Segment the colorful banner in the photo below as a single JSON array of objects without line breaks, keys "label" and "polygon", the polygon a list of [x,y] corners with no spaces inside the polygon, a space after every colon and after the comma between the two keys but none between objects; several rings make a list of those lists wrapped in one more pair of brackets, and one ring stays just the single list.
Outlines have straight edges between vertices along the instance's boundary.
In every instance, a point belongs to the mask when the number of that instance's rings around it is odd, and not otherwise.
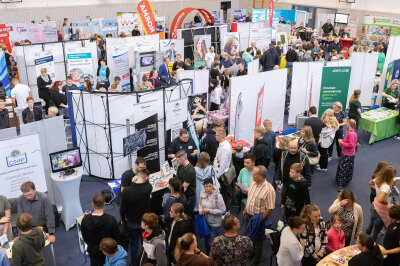
[{"label": "colorful banner", "polygon": [[63,26],[63,41],[66,41],[70,40],[69,31],[69,26]]},{"label": "colorful banner", "polygon": [[19,42],[23,40],[28,40],[33,44],[40,43],[44,43],[45,41],[44,31],[43,26],[42,24],[34,24],[30,23],[26,24],[19,23],[15,24],[10,24],[6,26],[12,26],[13,30],[9,32],[9,37],[10,41]]},{"label": "colorful banner", "polygon": [[84,48],[78,48],[68,49],[66,51],[68,63],[67,62],[68,75],[71,75],[73,79],[73,83],[79,88],[83,88],[83,83],[86,79],[90,80],[93,86],[95,86],[96,76],[93,69],[91,49],[86,47]]},{"label": "colorful banner", "polygon": [[262,117],[263,111],[262,113],[263,108],[264,90],[264,85],[263,85],[259,92],[257,96],[257,105],[256,112],[255,127],[258,127],[262,125]]},{"label": "colorful banner", "polygon": [[270,0],[269,5],[269,13],[268,11],[269,19],[269,26],[272,27],[273,25],[273,12],[274,14],[273,5],[273,0]]},{"label": "colorful banner", "polygon": [[57,29],[56,22],[54,21],[47,21],[45,22],[39,23],[43,25],[44,34],[45,42],[58,42]]},{"label": "colorful banner", "polygon": [[338,101],[342,103],[343,106],[346,106],[351,71],[351,67],[324,67],[323,69],[322,76],[320,96],[318,112],[318,116],[321,117],[325,110],[332,108],[334,102]]},{"label": "colorful banner", "polygon": [[[273,13],[272,20],[272,28],[275,29],[279,23],[281,17],[282,15],[285,22],[290,21],[292,24],[295,20],[297,22],[296,26],[300,25],[300,23],[301,22],[297,21],[296,14],[296,10],[287,10],[275,9]],[[269,14],[268,14],[267,18],[268,18],[270,24],[271,18]]]},{"label": "colorful banner", "polygon": [[252,22],[260,22],[266,20],[267,16],[267,12],[266,9],[253,9],[252,16]]},{"label": "colorful banner", "polygon": [[139,17],[135,14],[131,13],[133,14],[126,14],[125,16],[121,16],[117,18],[118,24],[118,34],[119,36],[122,32],[127,36],[132,36],[131,33],[135,26],[138,26],[140,32],[142,32],[143,31],[141,22],[140,21]]},{"label": "colorful banner", "polygon": [[123,43],[113,47],[112,54],[113,61],[114,77],[118,75],[121,79],[121,82],[120,86],[123,92],[124,91],[130,91],[130,80],[129,65],[129,61],[128,44],[124,43]]},{"label": "colorful banner", "polygon": [[170,31],[171,37],[169,38],[174,39],[178,38],[177,37],[177,30],[180,29],[184,20],[188,14],[195,10],[199,11],[204,18],[206,22],[210,17],[214,23],[214,20],[212,16],[208,11],[204,9],[186,8],[178,12],[178,13],[175,17],[172,23]]},{"label": "colorful banner", "polygon": [[240,51],[240,47],[239,34],[238,32],[226,32],[225,34],[224,32],[223,42],[221,46],[221,50],[223,50],[223,52],[227,52],[231,57],[235,56],[235,53]]},{"label": "colorful banner", "polygon": [[154,13],[153,8],[150,2],[146,0],[142,0],[138,5],[137,9],[137,13],[138,15],[144,30],[145,34],[149,35],[157,33],[156,22]]},{"label": "colorful banner", "polygon": [[12,31],[12,26],[7,26],[4,24],[0,24],[0,43],[2,43],[6,46],[9,53],[13,52],[12,51],[12,49],[9,37],[9,32]]},{"label": "colorful banner", "polygon": [[164,52],[164,56],[168,57],[170,62],[175,62],[177,54],[181,54],[182,56],[182,62],[184,59],[184,40],[182,39],[172,39],[174,40],[168,39],[162,39],[164,40],[160,40],[160,51]]},{"label": "colorful banner", "polygon": [[10,96],[11,98],[11,93],[9,81],[8,72],[5,57],[5,55],[3,51],[0,51],[0,81],[3,85],[2,84],[2,88],[4,88],[9,98]]},{"label": "colorful banner", "polygon": [[92,35],[101,33],[100,22],[96,20],[94,21],[88,21],[72,22],[72,27],[74,34],[76,31],[77,28],[79,31],[79,38],[82,39],[89,39]]},{"label": "colorful banner", "polygon": [[101,32],[104,38],[105,38],[107,34],[112,34],[113,39],[118,37],[118,23],[117,19],[104,19],[102,20],[101,21]]},{"label": "colorful banner", "polygon": [[39,52],[34,54],[34,61],[36,73],[37,78],[41,73],[41,69],[43,68],[47,69],[47,74],[50,75],[50,76],[52,80],[56,80],[56,73],[54,59],[52,51],[48,50],[50,51],[45,51]]},{"label": "colorful banner", "polygon": [[365,34],[370,45],[374,43],[378,42],[382,39],[386,38],[386,36],[395,35],[400,35],[400,20],[396,18],[383,17],[373,16],[364,16],[364,24],[362,30],[362,34]]},{"label": "colorful banner", "polygon": [[211,12],[212,16],[214,19],[215,23],[221,23],[221,10],[215,10]]},{"label": "colorful banner", "polygon": [[246,9],[235,9],[234,12],[234,22],[244,22],[246,21],[246,17],[247,11]]}]

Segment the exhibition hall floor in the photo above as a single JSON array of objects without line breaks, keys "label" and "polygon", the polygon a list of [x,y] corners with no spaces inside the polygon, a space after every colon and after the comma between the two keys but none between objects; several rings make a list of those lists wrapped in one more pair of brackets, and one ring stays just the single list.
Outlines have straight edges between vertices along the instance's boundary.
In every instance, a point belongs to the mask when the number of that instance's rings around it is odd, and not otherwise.
[{"label": "exhibition hall floor", "polygon": [[[387,161],[392,165],[400,172],[400,141],[391,138],[377,142],[372,145],[368,145],[370,134],[360,129],[359,135],[359,139],[363,146],[360,146],[357,155],[356,153],[354,176],[347,188],[351,189],[357,196],[357,203],[361,205],[364,213],[364,230],[368,224],[370,215],[369,208],[369,199],[370,189],[368,183],[378,162],[383,160]],[[313,177],[313,183],[311,193],[311,202],[316,204],[320,207],[322,217],[326,220],[331,219],[327,209],[337,197],[338,193],[336,188],[335,179],[335,175],[338,161],[335,152],[326,172],[316,171]],[[79,248],[77,231],[75,227],[66,232],[62,223],[56,230],[56,241],[54,245],[54,250],[58,266],[77,265],[90,265],[88,258],[85,264],[84,257],[80,252]],[[83,211],[92,210],[91,205],[91,198],[95,193],[99,193],[104,189],[108,189],[104,181],[99,181],[90,177],[84,176],[80,188],[80,197]],[[281,215],[280,202],[280,192],[277,193],[276,208],[272,215],[271,219],[274,224],[279,220]],[[119,221],[119,207],[114,203],[105,207],[105,212],[114,215]],[[262,265],[269,265],[269,259],[270,249],[267,243],[264,248]],[[274,164],[269,167],[268,181],[271,182],[274,169]],[[232,213],[237,214],[236,210],[229,206]],[[378,242],[382,242],[384,238],[379,238]],[[201,243],[200,248],[205,247]]]}]

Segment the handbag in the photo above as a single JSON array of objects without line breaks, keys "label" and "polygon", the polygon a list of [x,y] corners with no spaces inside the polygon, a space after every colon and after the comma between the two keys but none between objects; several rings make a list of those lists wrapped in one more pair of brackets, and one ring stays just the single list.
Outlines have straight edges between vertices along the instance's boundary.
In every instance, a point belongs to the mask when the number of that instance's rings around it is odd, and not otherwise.
[{"label": "handbag", "polygon": [[197,215],[197,213],[194,217],[195,219],[195,223],[197,232],[200,238],[202,238],[208,236],[210,233],[210,231],[206,220],[204,215]]},{"label": "handbag", "polygon": [[318,155],[315,157],[308,157],[309,161],[309,164],[312,165],[317,165],[319,162],[320,158],[320,154],[318,151]]}]

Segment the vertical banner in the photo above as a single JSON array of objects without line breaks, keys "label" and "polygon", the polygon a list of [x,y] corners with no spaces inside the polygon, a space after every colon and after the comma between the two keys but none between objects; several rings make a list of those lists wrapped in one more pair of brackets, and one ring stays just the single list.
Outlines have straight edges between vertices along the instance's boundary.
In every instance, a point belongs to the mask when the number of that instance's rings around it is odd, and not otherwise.
[{"label": "vertical banner", "polygon": [[44,52],[39,52],[34,54],[34,60],[36,73],[36,77],[40,76],[41,72],[42,67],[43,68],[47,69],[47,74],[50,75],[51,79],[54,80],[56,79],[56,73],[54,59],[52,51],[42,51]]},{"label": "vertical banner", "polygon": [[264,85],[263,85],[259,92],[257,96],[257,105],[256,112],[255,127],[257,127],[261,126],[262,122],[263,107],[264,91]]},{"label": "vertical banner", "polygon": [[246,20],[246,16],[247,10],[245,9],[235,9],[234,12],[234,22],[245,22]]},{"label": "vertical banner", "polygon": [[4,139],[0,141],[0,181],[2,185],[0,187],[0,194],[5,196],[8,198],[18,198],[21,194],[20,188],[21,184],[27,181],[31,181],[35,183],[36,189],[43,192],[47,191],[41,148],[39,134],[33,134],[15,137],[10,142],[10,139]]},{"label": "vertical banner", "polygon": [[161,40],[160,41],[160,51],[164,52],[164,56],[166,56],[169,58],[170,62],[175,62],[176,60],[176,55],[181,53],[182,57],[182,62],[184,59],[184,40],[182,39],[163,39]]},{"label": "vertical banner", "polygon": [[13,52],[12,51],[12,49],[9,37],[9,32],[12,31],[12,26],[7,26],[4,24],[0,24],[0,43],[2,43],[6,46],[9,53]]},{"label": "vertical banner", "polygon": [[45,42],[58,42],[57,29],[56,22],[54,21],[47,21],[41,23],[43,26]]},{"label": "vertical banner", "polygon": [[157,33],[155,16],[154,13],[153,8],[150,2],[146,0],[142,0],[138,5],[137,9],[137,13],[138,15],[146,35],[147,33],[148,35],[152,34],[156,34]]},{"label": "vertical banner", "polygon": [[63,41],[66,41],[70,40],[69,31],[69,26],[63,26]]},{"label": "vertical banner", "polygon": [[93,68],[91,50],[90,48],[73,48],[66,51],[68,63],[67,62],[68,75],[71,75],[73,79],[73,83],[79,88],[83,88],[83,82],[87,79],[91,81],[94,88],[95,86],[95,74]]},{"label": "vertical banner", "polygon": [[240,47],[239,34],[238,32],[226,32],[225,34],[224,32],[223,42],[221,46],[221,50],[223,50],[223,52],[227,52],[231,57],[235,56],[235,53],[240,51]]},{"label": "vertical banner", "polygon": [[346,106],[351,71],[351,67],[324,67],[322,74],[321,88],[319,104],[318,115],[320,118],[326,109],[332,108],[334,102],[338,101],[342,103],[343,106]]},{"label": "vertical banner", "polygon": [[0,51],[0,82],[2,83],[8,97],[11,97],[11,92],[10,88],[8,72],[5,57],[5,55],[3,51]]},{"label": "vertical banner", "polygon": [[270,0],[269,5],[269,26],[272,27],[273,23],[273,0]]},{"label": "vertical banner", "polygon": [[113,47],[112,54],[114,70],[114,77],[118,75],[121,79],[121,85],[122,91],[129,91],[130,89],[130,81],[129,64],[129,60],[128,45],[125,43],[121,44],[120,44]]},{"label": "vertical banner", "polygon": [[105,38],[107,34],[112,34],[113,39],[118,37],[118,23],[117,19],[106,19],[101,21],[101,32],[104,38]]}]

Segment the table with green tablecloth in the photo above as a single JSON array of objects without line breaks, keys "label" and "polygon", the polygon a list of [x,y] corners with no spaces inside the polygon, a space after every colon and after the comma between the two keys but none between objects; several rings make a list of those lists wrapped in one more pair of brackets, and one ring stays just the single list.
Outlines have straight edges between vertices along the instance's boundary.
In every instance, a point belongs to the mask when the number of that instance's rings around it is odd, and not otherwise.
[{"label": "table with green tablecloth", "polygon": [[369,144],[373,144],[374,142],[394,136],[400,132],[400,125],[397,121],[397,117],[399,112],[382,107],[377,109],[362,113],[361,118],[359,124],[359,128],[363,129],[371,133],[371,138],[370,136]]}]

